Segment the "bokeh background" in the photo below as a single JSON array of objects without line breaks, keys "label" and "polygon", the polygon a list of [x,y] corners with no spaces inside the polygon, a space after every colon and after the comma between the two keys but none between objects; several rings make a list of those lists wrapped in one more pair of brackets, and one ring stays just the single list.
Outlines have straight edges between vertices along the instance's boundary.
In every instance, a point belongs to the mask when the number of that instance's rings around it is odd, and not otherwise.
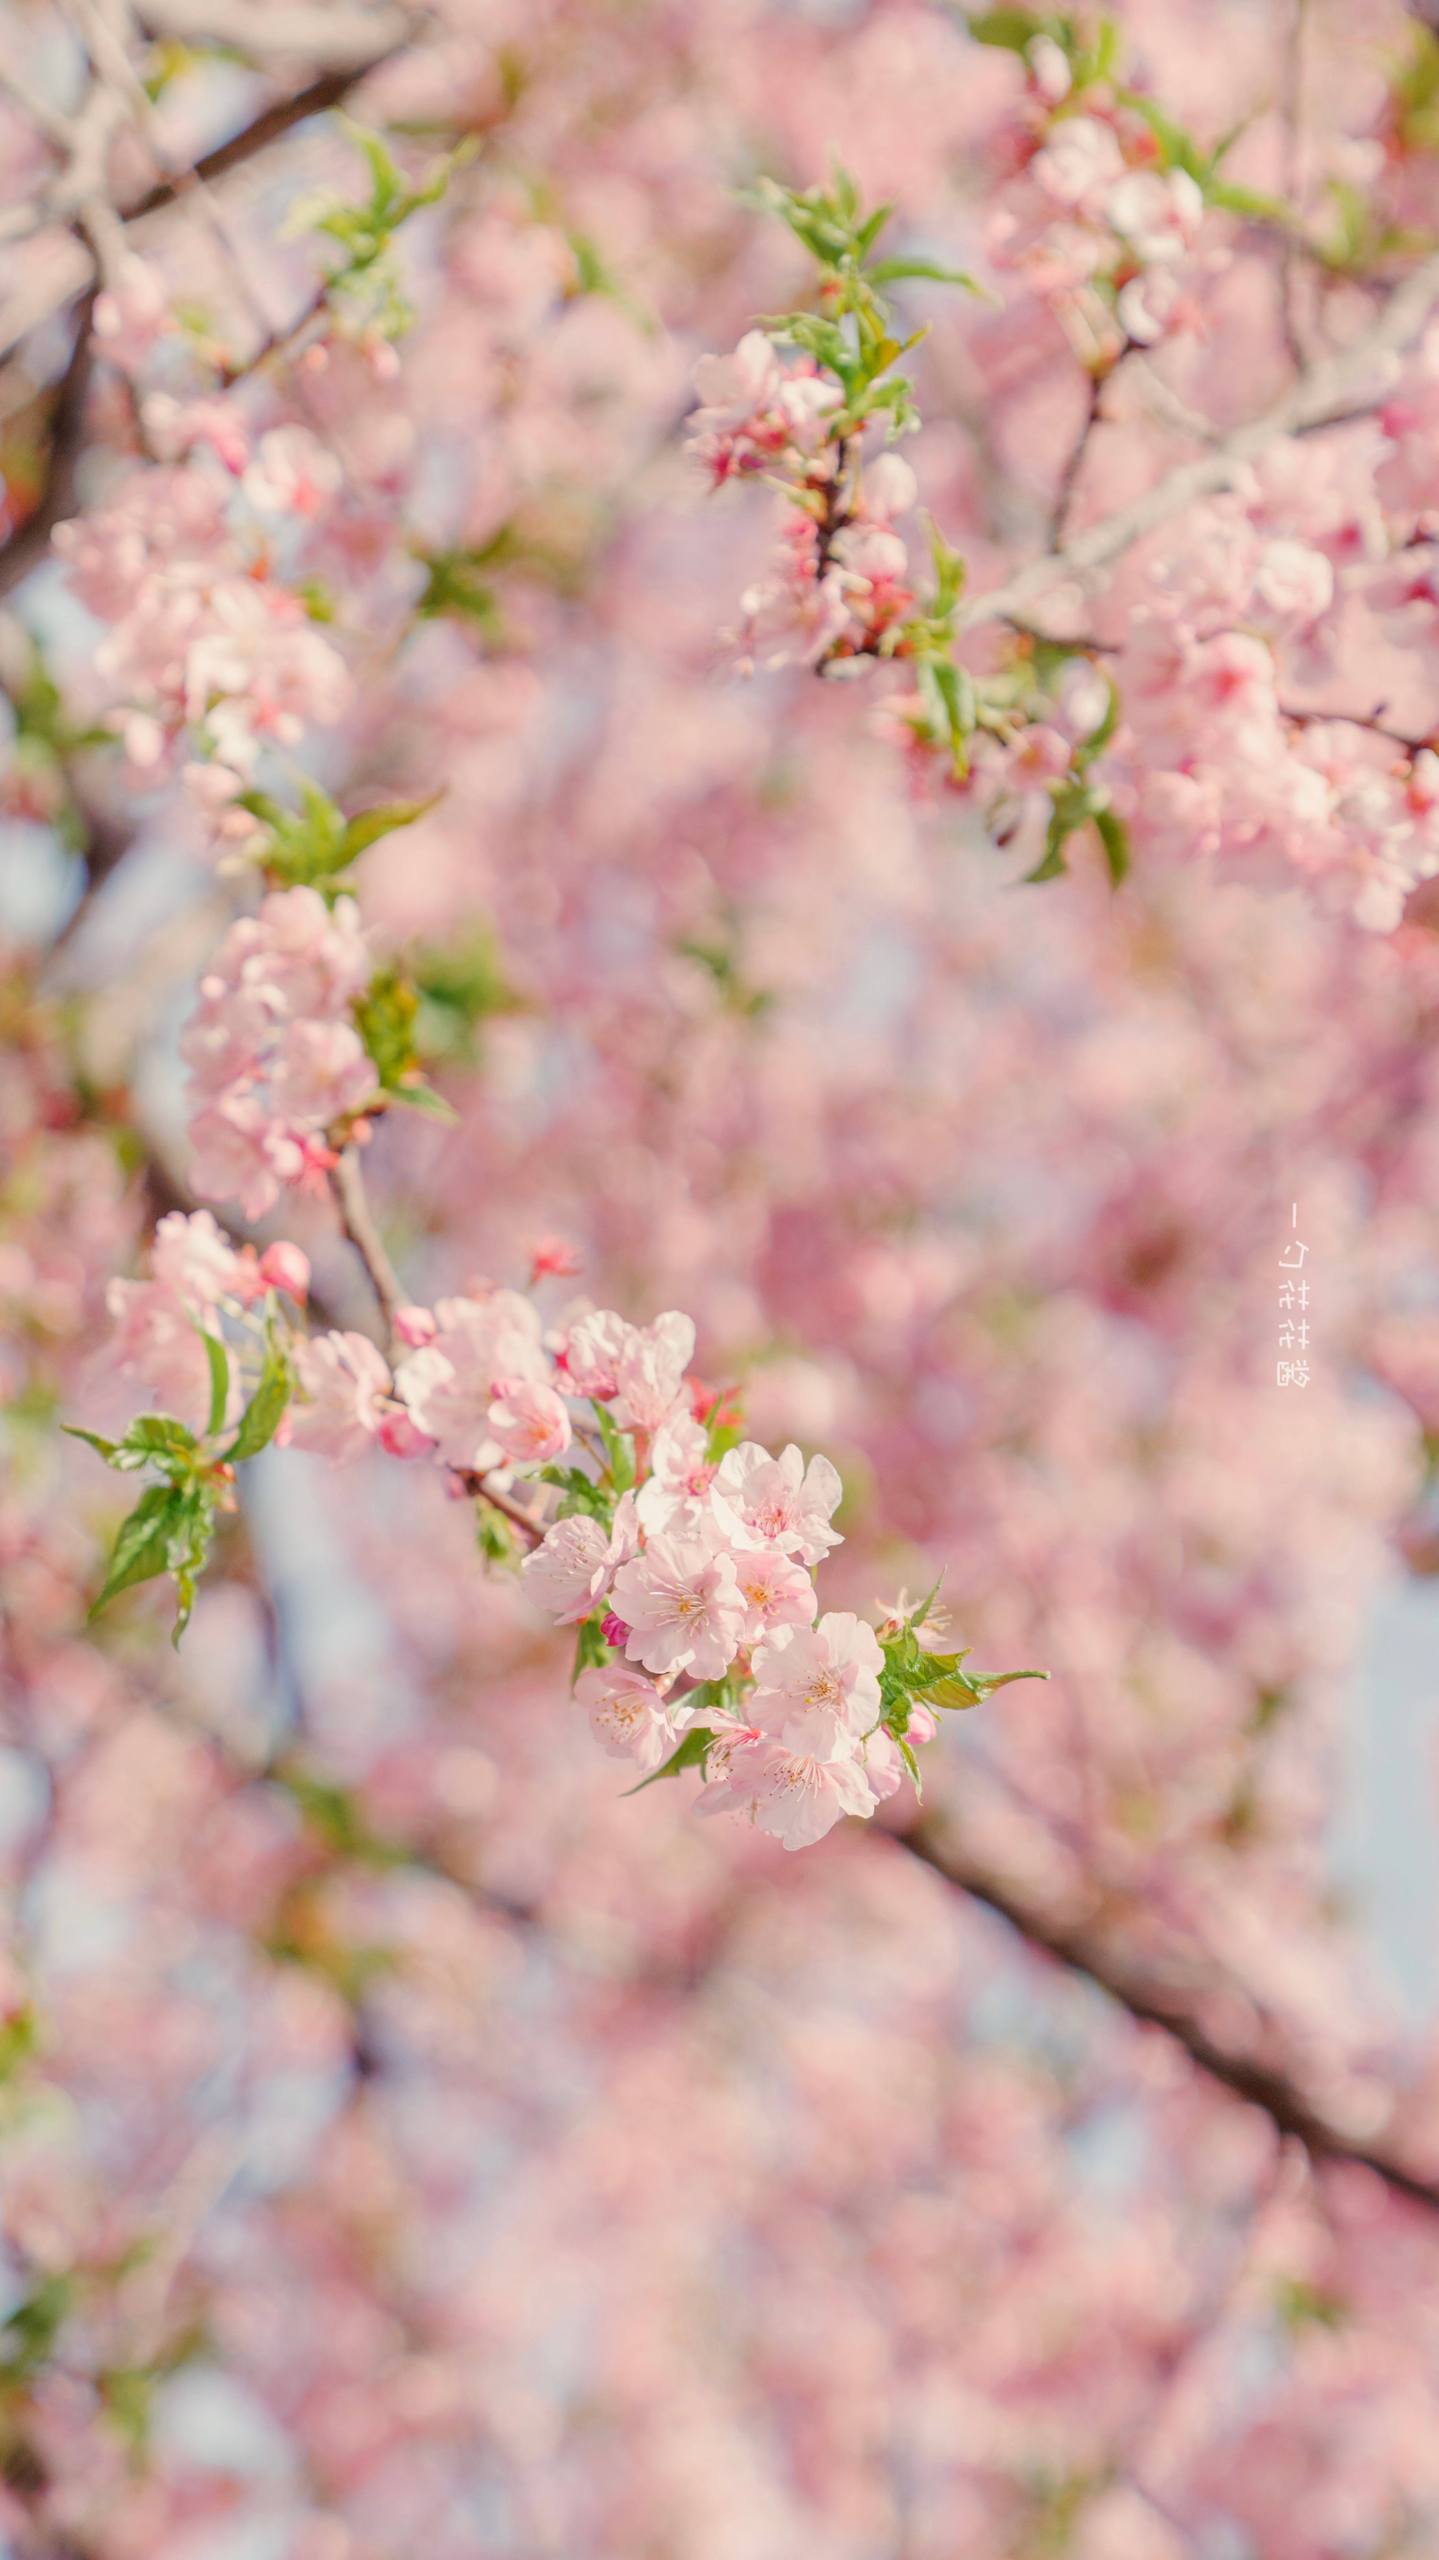
[{"label": "bokeh background", "polygon": [[[413,1295],[525,1275],[543,1238],[571,1241],[600,1304],[695,1314],[704,1376],[742,1384],[755,1436],[829,1450],[849,1487],[829,1601],[863,1610],[934,1581],[980,1668],[1036,1661],[1053,1675],[953,1721],[928,1763],[931,1835],[1041,1919],[1096,1928],[1230,2042],[1282,2066],[1344,2127],[1435,2168],[1435,1523],[1426,1473],[1439,1420],[1434,920],[1419,901],[1395,936],[1364,935],[1292,883],[1161,855],[1113,895],[1094,862],[1041,889],[875,727],[875,688],[735,673],[723,639],[773,530],[762,491],[710,498],[681,445],[694,361],[804,289],[803,260],[741,194],[761,171],[808,184],[835,153],[920,246],[986,269],[986,211],[1012,171],[1018,66],[929,0],[448,0],[350,100],[369,123],[478,148],[408,247],[416,319],[390,380],[339,353],[305,392],[354,492],[343,533],[364,713],[305,751],[347,803],[445,786],[434,813],[363,859],[365,918],[417,971],[431,1071],[463,1116],[452,1131],[396,1114],[370,1148],[371,1185]],[[178,1657],[143,1596],[84,1630],[114,1491],[55,1424],[110,1414],[103,1292],[185,1181],[178,1031],[235,895],[176,798],[67,750],[62,805],[21,719],[0,838],[0,1379],[6,1400],[0,1497],[1,1833],[12,1917],[0,2123],[0,2549],[57,2560],[1024,2560],[1398,2560],[1439,2538],[1434,2215],[1362,2168],[1325,2165],[895,1837],[899,1814],[793,1858],[739,1826],[696,1822],[687,1778],[628,1803],[569,1702],[565,1654],[425,1471],[272,1453],[255,1467]],[[916,290],[925,500],[982,580],[1039,539],[1077,402],[1073,356],[1038,302],[1011,287],[981,305]],[[1118,14],[1145,79],[1206,135],[1247,117],[1246,166],[1272,181],[1291,13],[1257,0],[1128,0]],[[1306,105],[1316,184],[1396,185],[1379,145],[1417,20],[1309,0]],[[347,160],[333,117],[316,115],[215,182],[263,302],[282,316],[313,282],[286,209]],[[1176,379],[1226,422],[1274,395],[1286,360],[1258,259],[1223,272]],[[77,723],[100,695],[96,630],[41,555],[5,602],[11,691],[38,641]],[[158,105],[181,160],[247,123],[277,77],[241,49],[178,61]],[[232,289],[210,233],[180,204],[140,235],[176,297],[217,307]],[[1293,1231],[1307,1243],[1315,1346],[1307,1389],[1276,1386],[1277,1265]],[[12,526],[29,510],[27,439],[57,345],[47,322],[20,355],[0,442]],[[316,1211],[293,1218],[331,1305],[370,1321],[348,1252]],[[464,600],[408,631],[422,556],[463,561]],[[0,40],[63,69],[64,22],[12,4]],[[1124,494],[1151,421],[1096,453],[1092,509]],[[1439,187],[1421,151],[1400,172],[1410,221],[1432,225]],[[65,241],[40,242],[0,285],[13,316]],[[10,195],[29,179],[23,119],[4,108]],[[111,457],[81,457],[74,505],[103,502]]]}]

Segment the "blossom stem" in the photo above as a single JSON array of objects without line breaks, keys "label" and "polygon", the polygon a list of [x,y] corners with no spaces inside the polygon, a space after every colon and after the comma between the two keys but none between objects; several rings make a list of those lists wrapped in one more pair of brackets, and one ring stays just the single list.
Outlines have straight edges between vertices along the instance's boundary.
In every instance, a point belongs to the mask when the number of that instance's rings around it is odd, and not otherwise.
[{"label": "blossom stem", "polygon": [[406,1294],[383,1243],[369,1203],[358,1153],[353,1146],[344,1147],[330,1175],[331,1185],[343,1231],[361,1259],[381,1309],[393,1345],[398,1311],[407,1303]]}]

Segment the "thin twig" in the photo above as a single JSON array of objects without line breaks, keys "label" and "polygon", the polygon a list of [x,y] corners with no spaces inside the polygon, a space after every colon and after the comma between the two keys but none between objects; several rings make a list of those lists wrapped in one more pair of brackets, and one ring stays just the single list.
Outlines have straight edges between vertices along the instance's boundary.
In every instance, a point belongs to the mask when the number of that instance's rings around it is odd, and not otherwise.
[{"label": "thin twig", "polygon": [[73,507],[78,463],[84,448],[84,416],[93,367],[92,320],[98,286],[91,285],[77,306],[75,333],[71,353],[55,392],[44,480],[38,500],[21,525],[0,546],[0,598],[9,593],[45,555],[53,527]]},{"label": "thin twig", "polygon": [[1431,2213],[1439,2214],[1439,2181],[1410,2167],[1382,2142],[1365,2141],[1334,2123],[1285,2070],[1221,2043],[1188,2004],[1106,1936],[1083,1923],[1060,1920],[1028,1899],[1022,1889],[978,1862],[951,1829],[926,1816],[897,1837],[900,1846],[968,1896],[1001,1916],[1033,1948],[1094,1985],[1137,2023],[1157,2028],[1170,2038],[1209,2079],[1268,2116],[1281,2133],[1297,2140],[1315,2164],[1337,2163],[1366,2168],[1398,2194]]},{"label": "thin twig", "polygon": [[1087,400],[1082,422],[1066,458],[1055,493],[1047,529],[1047,544],[1051,552],[1057,551],[1062,543],[1080,475],[1092,436],[1101,419],[1103,393],[1108,374],[1095,368],[1087,374]]},{"label": "thin twig", "polygon": [[393,1349],[398,1313],[409,1301],[384,1245],[369,1203],[358,1153],[352,1144],[343,1148],[329,1178],[344,1233],[360,1257],[382,1312]]},{"label": "thin twig", "polygon": [[1439,256],[1430,257],[1394,291],[1374,326],[1353,346],[1317,361],[1270,410],[1227,436],[1210,451],[1166,475],[1137,501],[1092,525],[1058,551],[1031,561],[998,587],[974,597],[960,615],[965,627],[1010,618],[1060,582],[1078,579],[1105,566],[1178,511],[1231,484],[1247,464],[1280,437],[1344,423],[1364,410],[1354,405],[1367,394],[1376,371],[1420,332],[1439,296]]}]

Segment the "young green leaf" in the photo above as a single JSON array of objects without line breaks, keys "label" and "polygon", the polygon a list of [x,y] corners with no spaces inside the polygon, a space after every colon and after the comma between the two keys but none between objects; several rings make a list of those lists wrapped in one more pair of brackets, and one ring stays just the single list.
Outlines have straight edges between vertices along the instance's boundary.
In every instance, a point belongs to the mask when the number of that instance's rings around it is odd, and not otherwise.
[{"label": "young green leaf", "polygon": [[163,1573],[168,1567],[170,1543],[183,1516],[187,1496],[181,1488],[161,1484],[146,1491],[118,1531],[103,1585],[88,1614],[92,1622],[120,1592]]},{"label": "young green leaf", "polygon": [[263,1367],[255,1391],[242,1414],[236,1436],[223,1454],[228,1461],[239,1462],[256,1456],[273,1438],[290,1398],[292,1381],[289,1359],[273,1331],[268,1336]]},{"label": "young green leaf", "polygon": [[202,1330],[201,1335],[209,1364],[211,1387],[207,1432],[212,1435],[223,1429],[226,1416],[229,1390],[229,1362],[225,1344],[219,1336]]},{"label": "young green leaf", "polygon": [[624,1791],[626,1796],[631,1796],[662,1780],[678,1774],[687,1768],[703,1765],[714,1736],[712,1729],[693,1725],[685,1734],[675,1752],[659,1767],[635,1786]]}]

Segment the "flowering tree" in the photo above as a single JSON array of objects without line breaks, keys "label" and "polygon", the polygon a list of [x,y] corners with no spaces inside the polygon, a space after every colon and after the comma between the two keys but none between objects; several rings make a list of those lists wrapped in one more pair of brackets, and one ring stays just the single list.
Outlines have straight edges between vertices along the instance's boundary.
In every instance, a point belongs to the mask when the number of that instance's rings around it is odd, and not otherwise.
[{"label": "flowering tree", "polygon": [[631,5],[65,0],[5,20],[0,579],[5,694],[0,1823],[12,1925],[0,2000],[0,2531],[26,2560],[477,2560],[540,2555],[1370,2559],[1431,2548],[1439,2518],[1427,2288],[1439,2213],[1431,2060],[1336,1895],[1329,1841],[1353,1660],[1387,1576],[1433,1571],[1437,751],[1438,41],[1418,15],[1132,0],[1112,17],[878,0],[835,15],[759,0]]}]

